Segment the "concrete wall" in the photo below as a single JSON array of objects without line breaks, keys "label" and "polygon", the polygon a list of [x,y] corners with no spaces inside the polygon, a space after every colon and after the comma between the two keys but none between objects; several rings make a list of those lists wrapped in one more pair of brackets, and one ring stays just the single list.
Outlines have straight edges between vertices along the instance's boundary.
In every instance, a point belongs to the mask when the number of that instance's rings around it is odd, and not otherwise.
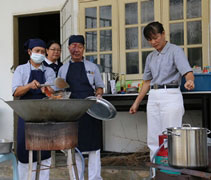
[{"label": "concrete wall", "polygon": [[146,117],[146,113],[144,112],[137,112],[136,114],[132,115],[127,112],[118,112],[116,117],[112,120],[108,121],[104,121],[103,128],[104,126],[104,150],[108,151],[121,152],[133,152],[138,151],[145,146],[146,146],[147,122]]},{"label": "concrete wall", "polygon": [[[48,12],[55,11],[59,11],[64,4],[66,0],[35,0],[37,1],[31,0],[9,0],[1,2],[0,11],[0,20],[1,24],[0,33],[0,55],[1,53],[0,62],[0,98],[3,98],[5,100],[13,100],[11,89],[12,78],[13,74],[10,72],[10,68],[13,64],[13,58],[14,60],[13,53],[13,16],[24,15],[28,14]],[[2,101],[0,101],[0,138],[13,139],[13,111]]]},{"label": "concrete wall", "polygon": [[[110,121],[105,121],[103,125],[104,129],[103,128],[104,134],[104,151],[121,152],[135,152],[140,150],[146,146],[147,138],[147,124],[146,113],[144,112],[139,112],[133,115],[131,115],[127,112],[118,112],[116,118]],[[190,126],[201,127],[202,125],[202,115],[201,111],[197,110],[191,111],[193,110],[190,110],[185,112],[185,114],[183,118],[183,123],[188,123],[192,125]]]}]

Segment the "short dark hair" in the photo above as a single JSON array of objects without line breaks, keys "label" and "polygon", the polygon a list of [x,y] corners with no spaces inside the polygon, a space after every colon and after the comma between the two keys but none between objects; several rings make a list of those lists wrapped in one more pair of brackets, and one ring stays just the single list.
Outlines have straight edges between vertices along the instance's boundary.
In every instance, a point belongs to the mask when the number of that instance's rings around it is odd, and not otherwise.
[{"label": "short dark hair", "polygon": [[162,34],[164,31],[163,25],[161,23],[157,22],[152,22],[150,23],[145,27],[143,32],[144,36],[147,40],[151,40],[153,35],[157,34],[158,33]]},{"label": "short dark hair", "polygon": [[60,47],[61,49],[61,45],[59,41],[55,40],[51,40],[47,43],[46,48],[47,49],[49,49],[52,44],[58,44]]}]

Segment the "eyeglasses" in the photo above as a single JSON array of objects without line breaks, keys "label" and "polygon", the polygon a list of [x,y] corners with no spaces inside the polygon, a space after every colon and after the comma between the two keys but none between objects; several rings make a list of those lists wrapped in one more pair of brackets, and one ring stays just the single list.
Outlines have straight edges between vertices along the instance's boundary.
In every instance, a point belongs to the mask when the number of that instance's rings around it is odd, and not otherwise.
[{"label": "eyeglasses", "polygon": [[50,49],[48,50],[54,51],[61,52],[61,49]]}]

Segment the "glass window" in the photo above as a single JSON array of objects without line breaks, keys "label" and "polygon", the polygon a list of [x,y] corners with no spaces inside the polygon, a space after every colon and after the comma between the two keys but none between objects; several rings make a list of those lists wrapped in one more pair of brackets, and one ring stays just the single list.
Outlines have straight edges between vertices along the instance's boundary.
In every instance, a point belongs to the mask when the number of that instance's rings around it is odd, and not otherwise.
[{"label": "glass window", "polygon": [[97,12],[96,14],[97,10],[96,7],[92,7],[94,8],[86,8],[85,11],[85,28],[96,28],[97,26]]},{"label": "glass window", "polygon": [[149,0],[141,2],[141,23],[145,23],[150,22],[154,20],[154,0]]},{"label": "glass window", "polygon": [[141,37],[142,48],[150,48],[151,46],[144,36],[143,31],[144,27],[142,27],[141,34],[142,39]]},{"label": "glass window", "polygon": [[202,42],[202,32],[201,21],[194,21],[192,22],[188,22],[187,25],[187,38],[188,44],[201,44]]},{"label": "glass window", "polygon": [[112,18],[111,11],[111,6],[104,6],[100,7],[100,27],[108,27],[112,26],[112,21],[111,16]]},{"label": "glass window", "polygon": [[112,72],[112,55],[110,54],[102,54],[104,55],[100,55],[100,64],[102,68],[102,72]]},{"label": "glass window", "polygon": [[169,9],[170,15],[170,20],[174,20],[183,19],[183,0],[170,0],[169,5],[170,3],[170,11]]},{"label": "glass window", "polygon": [[170,24],[170,42],[177,45],[184,45],[184,23],[176,23],[174,24]]},{"label": "glass window", "polygon": [[138,11],[137,8],[137,3],[127,3],[129,4],[125,4],[125,23],[126,25],[131,24],[136,24],[138,23],[138,19],[137,12]]},{"label": "glass window", "polygon": [[88,55],[90,56],[86,55],[86,60],[87,60],[96,64],[97,64],[97,56],[95,55]]},{"label": "glass window", "polygon": [[142,73],[144,73],[144,70],[146,62],[147,56],[153,51],[146,51],[142,52]]},{"label": "glass window", "polygon": [[126,49],[134,49],[138,48],[138,29],[137,27],[135,28],[126,28]]},{"label": "glass window", "polygon": [[100,33],[100,51],[107,51],[112,50],[112,31],[110,30],[101,30]]},{"label": "glass window", "polygon": [[97,32],[95,31],[91,32],[86,32],[86,52],[96,52],[97,50]]},{"label": "glass window", "polygon": [[191,66],[191,67],[196,66],[200,66],[201,68],[203,64],[202,63],[202,48],[188,48],[188,59]]},{"label": "glass window", "polygon": [[194,18],[201,17],[201,8],[202,10],[201,5],[201,0],[187,0],[187,18]]},{"label": "glass window", "polygon": [[138,74],[139,72],[139,57],[138,52],[133,52],[129,53],[126,53],[126,73],[129,74]]}]

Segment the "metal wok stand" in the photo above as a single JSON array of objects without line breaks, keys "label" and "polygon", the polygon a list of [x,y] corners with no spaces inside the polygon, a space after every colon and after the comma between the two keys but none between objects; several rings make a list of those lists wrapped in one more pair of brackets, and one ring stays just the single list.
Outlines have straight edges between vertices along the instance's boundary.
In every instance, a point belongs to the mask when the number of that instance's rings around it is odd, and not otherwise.
[{"label": "metal wok stand", "polygon": [[[70,178],[70,180],[74,180],[74,177],[72,169],[73,171],[74,169],[75,179],[78,180],[79,180],[78,172],[75,159],[75,151],[74,149],[70,149],[69,151],[68,149],[68,164],[67,166]],[[30,180],[32,179],[32,175],[33,169],[32,170],[33,156],[33,151],[31,150],[29,150],[29,161],[28,178],[26,179]],[[45,170],[49,168],[50,170],[50,167],[44,169],[40,169],[41,165],[41,159],[39,158],[37,162],[37,167],[35,171],[36,171],[36,173],[35,180],[39,180],[40,171],[43,170]],[[38,151],[38,157],[42,157],[39,155],[41,155],[41,151]]]},{"label": "metal wok stand", "polygon": [[[68,152],[68,168],[71,180],[73,178],[72,167],[75,172],[75,178],[78,180],[78,176],[77,169],[75,161],[75,148],[78,142],[78,124],[77,119],[79,119],[82,115],[86,113],[89,108],[96,103],[96,100],[86,99],[60,99],[54,100],[44,99],[22,100],[6,101],[2,100],[6,103],[16,112],[18,116],[19,116],[25,120],[25,131],[26,149],[29,150],[29,169],[28,180],[32,179],[31,178],[32,172],[32,161],[33,157],[32,152],[35,151],[47,150],[48,151],[59,150],[63,150],[70,149]],[[40,178],[38,175],[40,170],[38,170],[36,179]],[[40,160],[37,167],[40,168]]]},{"label": "metal wok stand", "polygon": [[[79,180],[78,172],[76,164],[75,155],[75,148],[77,145],[78,136],[77,135],[78,130],[77,127],[77,122],[47,123],[31,123],[33,122],[27,123],[26,121],[25,126],[26,149],[29,150],[29,161],[28,176],[28,180],[31,180],[33,171],[36,171],[36,180],[39,180],[40,171],[52,168],[47,166],[41,170],[41,166],[45,166],[41,164],[41,151],[44,150],[49,150],[47,151],[56,150],[60,150],[69,149],[68,151],[67,162],[67,166],[70,178],[70,180],[73,180],[75,174],[75,180]],[[37,152],[37,166],[36,170],[33,170],[33,151],[36,150]],[[73,169],[74,171],[74,175],[73,174]]]}]

